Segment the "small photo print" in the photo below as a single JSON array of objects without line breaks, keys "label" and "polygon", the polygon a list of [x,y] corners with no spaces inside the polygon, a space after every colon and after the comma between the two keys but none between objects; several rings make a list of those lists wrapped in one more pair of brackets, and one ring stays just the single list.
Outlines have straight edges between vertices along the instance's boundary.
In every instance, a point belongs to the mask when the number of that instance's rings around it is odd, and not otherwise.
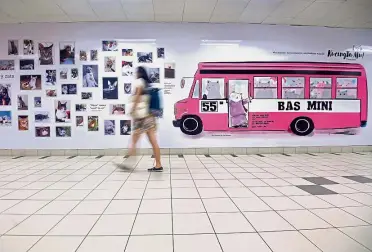
[{"label": "small photo print", "polygon": [[117,41],[113,40],[106,40],[102,41],[102,50],[105,51],[118,51],[118,45]]},{"label": "small photo print", "polygon": [[110,104],[109,109],[110,107],[110,114],[113,115],[124,115],[125,113],[125,104]]},{"label": "small photo print", "polygon": [[19,115],[18,118],[18,130],[21,131],[28,131],[29,129],[29,120],[27,115]]},{"label": "small photo print", "polygon": [[161,58],[164,59],[165,57],[165,49],[163,48],[157,48],[157,58]]},{"label": "small photo print", "polygon": [[76,127],[83,127],[84,125],[84,117],[82,116],[76,116]]},{"label": "small photo print", "polygon": [[32,40],[23,40],[23,54],[26,55],[34,55],[34,41]]},{"label": "small photo print", "polygon": [[90,60],[93,61],[98,61],[98,50],[90,50]]},{"label": "small photo print", "polygon": [[21,75],[20,78],[20,89],[23,90],[41,90],[41,75]]},{"label": "small photo print", "polygon": [[46,70],[45,75],[45,81],[46,79],[45,84],[48,86],[55,86],[57,81],[57,74],[56,70]]},{"label": "small photo print", "polygon": [[81,99],[84,100],[92,100],[93,96],[92,92],[81,92]]},{"label": "small photo print", "polygon": [[98,65],[83,65],[83,87],[98,87]]},{"label": "small photo print", "polygon": [[50,123],[51,121],[51,119],[48,111],[36,111],[34,115],[35,115],[35,123]]},{"label": "small photo print", "polygon": [[34,97],[34,108],[41,108],[42,106],[42,102],[41,97]]},{"label": "small photo print", "polygon": [[115,135],[115,120],[105,120],[104,123],[104,135]]},{"label": "small photo print", "polygon": [[8,106],[12,105],[11,100],[11,84],[0,84],[0,106]]},{"label": "small photo print", "polygon": [[18,95],[17,98],[17,104],[18,110],[28,110],[28,95]]},{"label": "small photo print", "polygon": [[77,93],[77,84],[62,84],[61,87],[61,91],[62,95],[76,95]]},{"label": "small photo print", "polygon": [[103,80],[103,99],[118,99],[118,78],[116,77],[104,77]]},{"label": "small photo print", "polygon": [[87,51],[83,50],[80,50],[79,55],[79,60],[82,61],[87,61],[88,59]]},{"label": "small photo print", "polygon": [[46,96],[49,97],[56,97],[57,95],[57,90],[55,89],[46,89]]},{"label": "small photo print", "polygon": [[59,76],[60,74],[60,79],[63,80],[67,80],[68,78],[68,69],[60,69]]},{"label": "small photo print", "polygon": [[8,40],[8,55],[19,55],[18,44],[18,40]]},{"label": "small photo print", "polygon": [[11,111],[0,111],[0,126],[11,126],[12,120],[12,118]]},{"label": "small photo print", "polygon": [[38,44],[39,56],[39,64],[42,65],[53,65],[54,63],[54,44],[50,42],[43,42]]},{"label": "small photo print", "polygon": [[122,56],[126,57],[130,56],[129,57],[133,56],[133,49],[122,49]]},{"label": "small photo print", "polygon": [[153,83],[160,83],[160,69],[158,68],[149,68],[149,78],[152,84]]},{"label": "small photo print", "polygon": [[175,63],[165,63],[164,66],[164,75],[165,79],[174,79],[175,77]]},{"label": "small photo print", "polygon": [[60,64],[69,65],[74,65],[75,63],[75,42],[60,42],[59,46],[60,56]]},{"label": "small photo print", "polygon": [[85,112],[87,109],[87,105],[85,104],[76,104],[75,107],[76,112]]},{"label": "small photo print", "polygon": [[133,62],[127,61],[122,61],[122,76],[133,76]]},{"label": "small photo print", "polygon": [[71,126],[57,126],[56,129],[56,137],[71,137]]},{"label": "small photo print", "polygon": [[105,57],[104,58],[104,67],[105,65],[104,70],[106,72],[116,72],[116,57],[114,56],[107,56]]},{"label": "small photo print", "polygon": [[13,60],[0,60],[0,71],[11,71],[15,70],[15,61]]},{"label": "small photo print", "polygon": [[132,90],[132,84],[130,83],[124,83],[124,93],[127,94],[131,94]]},{"label": "small photo print", "polygon": [[131,120],[120,120],[120,135],[131,135]]},{"label": "small photo print", "polygon": [[35,68],[35,64],[34,59],[20,59],[20,70],[34,70]]},{"label": "small photo print", "polygon": [[56,100],[54,101],[55,109],[55,121],[58,122],[62,122],[67,123],[71,122],[71,103],[70,101],[62,100]]},{"label": "small photo print", "polygon": [[88,116],[88,131],[99,131],[98,118],[98,116]]},{"label": "small photo print", "polygon": [[74,80],[78,80],[79,78],[79,72],[78,68],[72,68],[71,71],[71,79]]},{"label": "small photo print", "polygon": [[45,127],[41,126],[43,127],[35,127],[35,136],[38,137],[50,137],[50,127]]},{"label": "small photo print", "polygon": [[153,61],[153,57],[152,52],[137,52],[137,55],[138,63],[152,63]]}]

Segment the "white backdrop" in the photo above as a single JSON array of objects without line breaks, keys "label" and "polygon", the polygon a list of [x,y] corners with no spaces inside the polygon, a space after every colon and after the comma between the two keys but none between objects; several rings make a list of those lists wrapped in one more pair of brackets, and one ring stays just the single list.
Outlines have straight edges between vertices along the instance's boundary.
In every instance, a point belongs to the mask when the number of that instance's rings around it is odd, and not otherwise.
[{"label": "white backdrop", "polygon": [[[190,137],[182,134],[180,130],[172,126],[174,102],[188,96],[189,86],[181,90],[180,81],[183,76],[194,76],[199,61],[338,61],[351,62],[337,57],[331,58],[327,57],[327,50],[341,51],[361,45],[365,48],[372,45],[372,31],[305,27],[221,24],[150,24],[128,23],[81,23],[77,24],[46,24],[0,25],[0,59],[34,58],[37,63],[37,57],[17,56],[7,56],[8,39],[32,39],[36,42],[54,42],[55,62],[59,62],[58,44],[64,41],[75,41],[76,66],[67,66],[67,68],[78,67],[80,71],[80,79],[63,83],[78,83],[78,95],[61,96],[61,82],[57,83],[58,96],[55,98],[45,97],[45,88],[41,91],[19,91],[19,66],[17,61],[15,73],[16,77],[12,83],[12,107],[0,106],[0,110],[12,110],[12,127],[0,127],[0,148],[9,149],[22,149],[33,148],[38,149],[87,148],[91,149],[116,148],[126,148],[130,137],[119,135],[119,120],[131,119],[127,116],[111,116],[106,113],[85,112],[76,114],[74,104],[79,103],[104,104],[121,103],[128,104],[129,95],[124,95],[123,88],[126,79],[121,76],[121,48],[132,48],[136,51],[153,51],[155,62],[147,66],[161,68],[161,84],[170,82],[175,85],[171,95],[164,95],[165,115],[159,122],[159,139],[161,148],[235,147],[305,146],[342,145],[365,145],[372,144],[372,127],[368,126],[360,130],[359,134],[350,136],[342,135],[316,134],[310,137],[299,137],[285,133],[256,133],[222,136],[206,133],[196,137]],[[82,72],[78,51],[98,49],[99,65],[99,88],[82,88]],[[61,124],[72,127],[72,138],[59,138],[55,137],[54,104],[55,99],[62,100],[71,100],[71,124]],[[53,122],[45,125],[51,127],[51,138],[35,138],[33,96],[42,96],[43,106],[39,111],[50,111]],[[114,54],[110,52],[102,53],[102,40],[119,40],[119,48],[116,61],[117,73],[103,73],[103,56]],[[119,100],[102,100],[102,77],[112,77],[119,76]],[[99,132],[88,132],[86,125],[83,129],[76,129],[75,122],[75,115],[84,115],[86,124],[88,115],[99,115]],[[29,111],[17,111],[17,94],[29,94]],[[176,63],[176,79],[164,80],[164,63]],[[103,128],[104,120],[116,120],[116,136],[105,136]],[[241,40],[240,46],[202,45],[202,40],[216,41]],[[368,79],[372,81],[372,69],[371,56],[366,53],[365,57],[352,62],[362,63],[367,71]],[[29,115],[29,131],[18,131],[17,119],[18,115]],[[57,64],[53,66],[40,66],[36,65],[36,69],[27,73],[44,75],[45,69],[58,69],[66,68]],[[93,92],[93,101],[81,101],[80,96],[81,91]],[[156,47],[165,47],[165,59],[156,59]],[[304,54],[274,54],[273,51],[288,52],[301,52]],[[140,147],[149,147],[147,140],[143,138]],[[309,55],[304,52],[319,52],[325,55]],[[10,83],[0,79],[0,83]],[[368,118],[372,119],[371,111]],[[369,90],[372,94],[371,84]]]}]

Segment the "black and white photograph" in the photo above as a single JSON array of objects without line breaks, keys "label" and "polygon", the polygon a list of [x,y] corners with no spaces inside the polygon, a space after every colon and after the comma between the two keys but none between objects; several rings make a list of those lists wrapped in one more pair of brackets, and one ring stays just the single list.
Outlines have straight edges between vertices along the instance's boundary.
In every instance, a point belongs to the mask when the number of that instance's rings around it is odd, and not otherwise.
[{"label": "black and white photograph", "polygon": [[60,69],[59,74],[61,80],[67,80],[68,78],[68,69]]},{"label": "black and white photograph", "polygon": [[36,97],[34,97],[34,108],[41,108],[42,106],[42,100],[40,96]]},{"label": "black and white photograph", "polygon": [[76,127],[83,127],[84,125],[84,117],[82,116],[76,116]]},{"label": "black and white photograph", "polygon": [[71,126],[57,126],[56,129],[56,137],[71,137]]},{"label": "black and white photograph", "polygon": [[20,75],[20,90],[41,90],[42,82],[42,80],[41,75]]},{"label": "black and white photograph", "polygon": [[164,75],[165,79],[174,79],[175,77],[175,63],[165,63],[164,66]]},{"label": "black and white photograph", "polygon": [[161,59],[159,58],[164,59],[165,57],[165,49],[163,48],[157,48],[157,58],[158,58]]},{"label": "black and white photograph", "polygon": [[109,113],[111,114],[109,115],[124,115],[125,113],[125,104],[110,104],[109,109],[110,109]]},{"label": "black and white photograph", "polygon": [[118,99],[118,78],[116,77],[104,77],[103,80],[103,99]]},{"label": "black and white photograph", "polygon": [[60,64],[67,65],[74,65],[75,63],[75,42],[60,42],[59,46],[60,58]]},{"label": "black and white photograph", "polygon": [[122,61],[122,76],[133,76],[133,62],[129,61]]},{"label": "black and white photograph", "polygon": [[19,41],[17,40],[8,40],[8,55],[19,55]]},{"label": "black and white photograph", "polygon": [[57,97],[57,90],[54,88],[50,88],[52,89],[46,89],[46,90],[45,92],[47,97]]},{"label": "black and white photograph", "polygon": [[45,73],[45,84],[48,86],[55,86],[57,81],[57,71],[55,70],[46,70]]},{"label": "black and white photograph", "polygon": [[158,68],[149,68],[148,70],[149,78],[152,84],[153,83],[160,83],[160,69]]},{"label": "black and white photograph", "polygon": [[122,49],[122,56],[125,57],[132,57],[133,55],[133,49]]},{"label": "black and white photograph", "polygon": [[152,52],[138,52],[137,55],[138,63],[152,63],[153,61],[153,57]]},{"label": "black and white photograph", "polygon": [[47,111],[35,111],[34,114],[35,123],[50,123],[51,121],[50,113]]},{"label": "black and white photograph", "polygon": [[38,137],[50,137],[50,127],[40,126],[42,127],[35,127],[35,136]]},{"label": "black and white photograph", "polygon": [[0,60],[0,71],[11,71],[15,70],[15,61],[13,60]]},{"label": "black and white photograph", "polygon": [[28,110],[29,104],[28,99],[28,95],[18,95],[17,98],[17,104],[18,110]]},{"label": "black and white photograph", "polygon": [[132,92],[132,84],[130,83],[124,83],[124,93],[127,94],[131,94]]},{"label": "black and white photograph", "polygon": [[92,92],[81,92],[81,99],[84,100],[91,100],[93,99],[93,95]]},{"label": "black and white photograph", "polygon": [[75,108],[76,112],[85,112],[87,109],[87,105],[85,104],[75,104]]},{"label": "black and white photograph", "polygon": [[105,120],[104,123],[104,135],[115,135],[115,120]]},{"label": "black and white photograph", "polygon": [[20,70],[34,70],[35,68],[35,63],[34,59],[20,59]]},{"label": "black and white photograph", "polygon": [[99,120],[98,116],[88,116],[88,131],[99,131]]},{"label": "black and white photograph", "polygon": [[39,64],[42,65],[53,65],[54,63],[54,44],[51,42],[42,42],[38,44],[39,56]]},{"label": "black and white photograph", "polygon": [[61,87],[61,91],[62,95],[76,95],[77,93],[77,84],[62,84]]},{"label": "black and white photograph", "polygon": [[104,71],[107,72],[116,72],[116,57],[114,56],[105,56],[104,59]]},{"label": "black and white photograph", "polygon": [[98,78],[99,80],[98,71],[98,65],[83,65],[83,87],[98,87]]},{"label": "black and white photograph", "polygon": [[120,120],[120,135],[131,135],[131,120]]},{"label": "black and white photograph", "polygon": [[80,50],[79,55],[79,60],[82,61],[87,61],[88,59],[87,51],[83,50]]},{"label": "black and white photograph", "polygon": [[11,84],[0,84],[0,106],[8,106],[12,105],[11,90]]},{"label": "black and white photograph", "polygon": [[79,72],[78,68],[71,68],[71,80],[78,80],[79,78]]},{"label": "black and white photograph", "polygon": [[98,61],[98,50],[90,50],[90,60],[93,61]]},{"label": "black and white photograph", "polygon": [[105,40],[103,41],[102,42],[102,51],[118,51],[118,45],[117,41],[113,40]]},{"label": "black and white photograph", "polygon": [[23,41],[23,54],[26,55],[34,55],[35,51],[34,53],[34,41],[32,40],[26,39],[24,40]]}]

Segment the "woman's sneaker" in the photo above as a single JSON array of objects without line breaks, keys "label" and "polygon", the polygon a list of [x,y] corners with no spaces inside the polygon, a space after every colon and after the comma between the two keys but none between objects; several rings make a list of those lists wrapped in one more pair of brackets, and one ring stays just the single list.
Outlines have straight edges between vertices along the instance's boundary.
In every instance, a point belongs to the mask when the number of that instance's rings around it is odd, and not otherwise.
[{"label": "woman's sneaker", "polygon": [[163,167],[157,168],[154,167],[147,170],[150,172],[162,172],[163,171]]}]

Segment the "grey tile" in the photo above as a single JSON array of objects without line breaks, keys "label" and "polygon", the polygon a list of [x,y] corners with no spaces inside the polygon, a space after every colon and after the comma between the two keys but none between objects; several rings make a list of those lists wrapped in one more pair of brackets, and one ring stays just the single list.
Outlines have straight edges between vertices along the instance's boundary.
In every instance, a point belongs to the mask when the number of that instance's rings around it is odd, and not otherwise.
[{"label": "grey tile", "polygon": [[339,183],[330,180],[323,177],[305,177],[302,179],[304,179],[314,184],[319,185],[328,185],[337,184]]},{"label": "grey tile", "polygon": [[369,178],[362,176],[343,176],[343,177],[351,180],[354,181],[361,183],[372,183],[372,179],[370,178]]},{"label": "grey tile", "polygon": [[296,186],[299,188],[313,195],[324,195],[337,194],[337,193],[326,188],[318,185],[303,185],[301,186]]}]

